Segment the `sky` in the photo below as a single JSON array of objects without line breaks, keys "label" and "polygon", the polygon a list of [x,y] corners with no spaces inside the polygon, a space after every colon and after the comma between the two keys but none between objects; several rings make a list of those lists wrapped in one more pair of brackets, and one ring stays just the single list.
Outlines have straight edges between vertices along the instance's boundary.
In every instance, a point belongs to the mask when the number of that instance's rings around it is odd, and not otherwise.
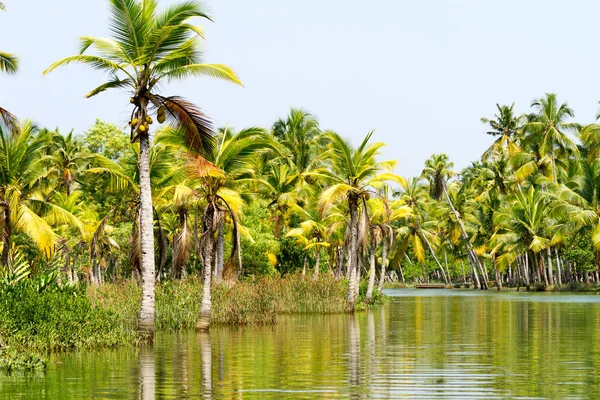
[{"label": "sky", "polygon": [[[185,96],[202,108],[218,126],[243,127],[255,126],[270,127],[277,118],[285,117],[291,107],[302,108],[316,117],[322,128],[332,130],[358,144],[370,130],[376,130],[372,140],[387,143],[381,159],[398,159],[397,173],[406,176],[418,175],[430,154],[446,152],[459,170],[478,158],[492,141],[480,119],[495,115],[495,104],[515,104],[516,112],[531,112],[530,103],[548,92],[558,93],[559,100],[568,102],[580,123],[594,122],[600,98],[600,54],[597,49],[600,2],[588,0],[486,0],[386,0],[357,1],[351,0],[207,0],[214,23],[206,22],[205,62],[224,63],[234,68],[244,82],[244,88],[209,78],[199,78],[166,86],[163,94]],[[129,95],[118,91],[108,92],[89,100],[82,96],[103,81],[103,75],[82,65],[67,66],[42,78],[42,71],[56,60],[76,53],[78,35],[108,36],[108,0],[3,0],[8,11],[0,14],[0,50],[16,53],[21,59],[21,72],[15,76],[0,76],[0,105],[22,118],[32,118],[41,126],[82,133],[98,118],[123,126],[130,113]]]}]

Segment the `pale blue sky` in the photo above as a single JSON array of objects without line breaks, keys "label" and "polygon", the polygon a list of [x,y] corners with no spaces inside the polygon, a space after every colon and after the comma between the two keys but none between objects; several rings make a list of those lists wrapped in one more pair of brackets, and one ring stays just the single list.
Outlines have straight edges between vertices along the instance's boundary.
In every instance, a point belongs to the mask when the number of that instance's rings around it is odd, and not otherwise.
[{"label": "pale blue sky", "polygon": [[[317,116],[323,128],[332,129],[357,143],[370,129],[376,129],[375,140],[387,142],[384,157],[400,160],[396,172],[407,176],[419,174],[426,158],[434,152],[446,152],[460,169],[476,159],[491,142],[479,118],[495,114],[495,103],[515,103],[519,112],[529,111],[531,101],[547,92],[558,92],[560,100],[567,100],[574,109],[579,123],[593,122],[600,97],[600,56],[597,52],[599,1],[519,0],[373,1],[335,0],[212,0],[208,1],[215,23],[207,25],[206,61],[230,64],[242,78],[246,88],[204,78],[166,87],[164,93],[183,95],[202,107],[220,127],[226,124],[238,128],[254,125],[269,127],[277,117],[285,116],[290,107],[302,107]],[[78,35],[107,36],[107,0],[4,0],[8,11],[0,14],[0,49],[19,54],[23,68],[18,76],[0,76],[0,104],[20,116],[34,118],[40,125],[81,132],[99,118],[122,125],[127,121],[130,107],[127,96],[117,90],[87,101],[82,95],[103,81],[97,72],[75,64],[42,78],[41,72],[55,60],[75,53]]]}]

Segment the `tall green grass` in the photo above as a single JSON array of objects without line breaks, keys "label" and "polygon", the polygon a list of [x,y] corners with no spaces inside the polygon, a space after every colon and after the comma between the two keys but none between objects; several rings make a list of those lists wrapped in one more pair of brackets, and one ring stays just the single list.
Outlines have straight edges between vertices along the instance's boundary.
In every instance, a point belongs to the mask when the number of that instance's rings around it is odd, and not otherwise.
[{"label": "tall green grass", "polygon": [[[141,292],[137,284],[131,280],[94,287],[58,287],[48,288],[41,292],[33,286],[24,285],[8,290],[0,290],[0,336],[13,350],[60,351],[74,349],[104,348],[128,344],[136,344],[140,339],[136,331]],[[250,281],[243,281],[231,286],[224,284],[214,286],[212,301],[213,305],[212,319],[213,325],[260,325],[276,323],[277,314],[338,313],[347,311],[346,299],[347,283],[330,277],[322,277],[317,280],[296,275],[283,278],[273,278],[265,277]],[[156,286],[156,328],[160,331],[172,331],[193,329],[198,318],[201,302],[202,285],[199,279],[191,277],[184,280],[161,282]],[[358,308],[364,308],[362,301],[367,284],[362,284]],[[384,299],[376,291],[372,304],[380,304]]]}]

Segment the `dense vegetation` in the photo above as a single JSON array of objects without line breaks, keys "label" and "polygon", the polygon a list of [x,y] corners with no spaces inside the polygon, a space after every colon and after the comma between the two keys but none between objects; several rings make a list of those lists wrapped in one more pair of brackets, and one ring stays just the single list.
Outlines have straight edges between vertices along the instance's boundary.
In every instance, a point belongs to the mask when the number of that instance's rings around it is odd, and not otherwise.
[{"label": "dense vegetation", "polygon": [[[208,17],[201,4],[189,1],[158,11],[156,1],[110,0],[112,39],[81,37],[81,53],[55,62],[46,72],[71,63],[81,63],[108,73],[109,81],[88,93],[87,98],[115,88],[128,90],[132,113],[126,129],[100,120],[84,133],[51,131],[26,120],[20,121],[0,107],[0,264],[4,311],[12,316],[0,325],[0,333],[19,343],[19,334],[34,337],[45,329],[38,314],[50,321],[68,315],[77,320],[86,320],[85,330],[70,340],[67,333],[50,348],[82,347],[74,341],[93,340],[96,333],[108,330],[124,337],[137,328],[149,335],[158,329],[189,328],[207,329],[211,320],[221,323],[254,323],[257,317],[270,320],[276,312],[353,311],[358,299],[370,304],[386,280],[463,282],[485,290],[492,284],[543,288],[600,281],[600,180],[600,124],[581,126],[573,121],[574,112],[551,93],[533,102],[530,114],[517,115],[513,106],[499,106],[494,119],[483,119],[493,140],[488,150],[473,165],[457,174],[446,154],[437,154],[427,160],[421,176],[407,179],[393,173],[395,162],[378,160],[383,144],[372,142],[372,131],[356,147],[335,132],[323,129],[310,114],[297,108],[268,128],[213,129],[209,120],[193,103],[176,96],[162,96],[159,91],[170,81],[206,75],[241,84],[233,69],[221,64],[204,64],[198,51],[203,32],[189,20]],[[0,71],[13,74],[18,71],[18,61],[13,54],[0,53]],[[264,278],[295,273],[294,279],[264,282]],[[292,297],[322,289],[328,292],[306,298]],[[163,127],[150,130],[155,118]],[[111,289],[115,299],[100,294]],[[43,337],[53,340],[50,327]],[[342,284],[348,285],[343,295],[338,291]],[[94,288],[86,292],[80,281]],[[365,287],[358,293],[362,277]]]}]

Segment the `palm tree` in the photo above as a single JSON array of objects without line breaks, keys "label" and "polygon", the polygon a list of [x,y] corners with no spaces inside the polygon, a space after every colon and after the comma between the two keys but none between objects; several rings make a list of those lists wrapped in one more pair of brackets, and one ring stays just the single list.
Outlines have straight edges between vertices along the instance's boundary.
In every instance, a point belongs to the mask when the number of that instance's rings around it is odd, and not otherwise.
[{"label": "palm tree", "polygon": [[477,255],[473,250],[470,243],[470,239],[460,215],[452,201],[448,193],[447,186],[447,180],[455,174],[451,169],[454,165],[449,160],[447,154],[434,154],[431,158],[427,160],[422,175],[430,182],[430,194],[432,198],[438,200],[444,195],[446,200],[460,227],[462,236],[467,248],[467,252],[469,260],[473,268],[477,267],[483,274],[483,267]]},{"label": "palm tree", "polygon": [[44,192],[44,180],[47,174],[46,163],[47,159],[44,155],[45,148],[50,144],[50,138],[46,135],[35,135],[35,126],[29,121],[24,121],[16,132],[10,134],[0,126],[0,206],[2,213],[0,220],[3,227],[2,239],[3,245],[0,261],[1,265],[8,266],[13,232],[22,232],[31,238],[42,252],[49,256],[55,251],[56,235],[51,227],[56,224],[67,224],[81,227],[80,221],[72,214],[63,208],[48,201],[48,193]]},{"label": "palm tree", "polygon": [[421,265],[422,269],[423,279],[427,280],[425,268],[425,246],[426,246],[440,270],[445,283],[450,284],[443,267],[438,259],[434,248],[438,246],[439,242],[439,238],[436,232],[438,224],[436,217],[435,203],[431,202],[425,187],[419,178],[412,178],[401,182],[401,195],[398,208],[394,211],[396,215],[395,219],[401,219],[401,225],[397,232],[396,239],[394,243],[394,262],[397,263],[404,257],[408,248],[411,248],[417,260]]},{"label": "palm tree", "polygon": [[[0,51],[0,72],[10,74],[16,74],[18,71],[19,59],[13,54],[9,53]],[[18,125],[18,121],[15,116],[0,106],[0,119],[8,129],[13,131],[17,129]],[[4,4],[0,1],[0,10],[2,11],[6,10]]]},{"label": "palm tree", "polygon": [[525,192],[521,190],[505,199],[503,208],[494,213],[494,223],[498,228],[491,238],[490,243],[493,253],[501,252],[497,262],[502,266],[507,266],[516,260],[517,256],[531,251],[538,261],[537,276],[537,281],[541,286],[543,278],[544,285],[548,285],[548,277],[544,271],[542,250],[548,249],[551,244],[552,234],[554,223],[549,217],[551,200],[548,194],[532,186]]},{"label": "palm tree", "polygon": [[[128,89],[131,93],[131,102],[133,106],[131,125],[131,139],[140,143],[139,169],[140,173],[140,221],[142,277],[142,305],[138,324],[140,332],[152,336],[154,332],[154,285],[155,273],[152,200],[149,165],[150,149],[149,125],[153,122],[149,112],[156,111],[158,121],[162,123],[167,118],[177,127],[190,149],[202,154],[212,150],[213,142],[210,122],[195,105],[177,96],[165,97],[157,93],[163,83],[198,76],[210,76],[241,84],[234,71],[224,65],[202,63],[199,47],[202,30],[189,22],[195,17],[210,19],[202,5],[194,1],[177,3],[158,13],[156,0],[109,0],[111,16],[110,25],[112,39],[85,36],[81,38],[80,54],[54,62],[43,74],[49,73],[58,67],[74,63],[81,63],[109,74],[109,80],[91,91],[85,97],[91,97],[109,89]],[[90,55],[85,52],[94,46],[99,55]]]},{"label": "palm tree", "polygon": [[318,150],[322,141],[322,135],[317,121],[311,115],[300,109],[291,109],[289,114],[285,120],[281,119],[277,120],[273,126],[272,132],[274,137],[286,150],[285,157],[295,171],[301,176],[315,167],[315,163],[319,158]]},{"label": "palm tree", "polygon": [[322,212],[326,212],[331,206],[340,201],[345,200],[348,204],[350,217],[349,224],[350,231],[349,262],[350,279],[347,300],[350,311],[353,311],[358,292],[359,260],[359,207],[365,206],[365,202],[373,191],[373,186],[389,180],[400,182],[401,178],[391,173],[396,161],[377,161],[376,158],[384,144],[380,143],[369,144],[373,132],[368,133],[357,149],[335,132],[327,132],[326,137],[330,142],[327,152],[323,155],[324,160],[328,161],[331,169],[323,169],[321,174],[328,183],[328,187],[322,192],[319,198],[319,206]]},{"label": "palm tree", "polygon": [[569,137],[568,133],[577,132],[580,128],[580,124],[565,121],[570,117],[574,116],[573,110],[565,103],[559,104],[557,98],[556,94],[547,93],[545,97],[534,101],[532,105],[538,112],[528,116],[528,121],[524,126],[524,130],[531,134],[524,138],[523,146],[536,146],[541,156],[549,156],[551,159],[553,182],[557,182],[556,154],[557,150],[561,154],[578,154],[578,150],[573,140]]},{"label": "palm tree", "polygon": [[[191,177],[198,180],[199,185],[193,187],[196,195],[206,204],[203,215],[203,232],[202,236],[203,250],[203,289],[202,304],[198,322],[196,326],[197,330],[206,330],[210,327],[211,305],[211,286],[213,279],[212,270],[214,255],[222,264],[223,240],[223,219],[227,214],[233,222],[233,240],[231,254],[225,266],[217,264],[215,270],[219,280],[221,274],[229,281],[237,280],[241,271],[241,263],[238,215],[242,204],[239,183],[245,180],[250,180],[250,171],[253,157],[261,150],[268,148],[271,142],[262,129],[258,128],[251,128],[245,129],[236,134],[230,128],[222,130],[216,146],[208,152],[204,153],[206,158],[191,153],[188,162]],[[217,250],[215,254],[215,241],[217,245]],[[234,260],[237,254],[239,260]],[[175,139],[180,138],[176,136],[171,137]]]},{"label": "palm tree", "polygon": [[498,137],[490,147],[484,153],[483,158],[485,159],[494,153],[501,152],[509,156],[511,156],[519,151],[518,139],[522,132],[524,116],[515,116],[514,111],[514,102],[511,106],[495,104],[500,114],[495,114],[495,119],[481,118],[481,121],[490,126],[490,131],[485,132],[489,135]]}]

